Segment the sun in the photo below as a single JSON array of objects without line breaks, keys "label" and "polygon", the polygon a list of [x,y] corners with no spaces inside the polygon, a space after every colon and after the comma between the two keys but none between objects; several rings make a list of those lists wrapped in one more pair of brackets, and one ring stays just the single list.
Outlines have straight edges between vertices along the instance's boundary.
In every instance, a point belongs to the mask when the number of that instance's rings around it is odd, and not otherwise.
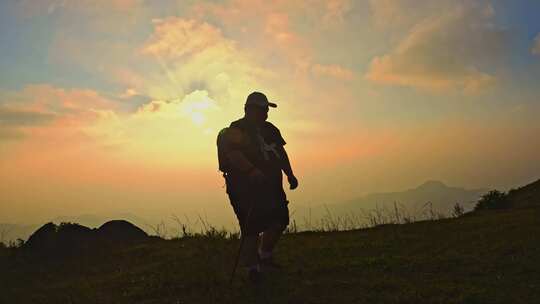
[{"label": "sun", "polygon": [[184,116],[188,117],[195,125],[199,126],[203,126],[207,121],[208,115],[212,114],[219,110],[219,107],[215,101],[209,97],[207,91],[195,91],[188,95],[179,103],[179,107],[180,113]]}]

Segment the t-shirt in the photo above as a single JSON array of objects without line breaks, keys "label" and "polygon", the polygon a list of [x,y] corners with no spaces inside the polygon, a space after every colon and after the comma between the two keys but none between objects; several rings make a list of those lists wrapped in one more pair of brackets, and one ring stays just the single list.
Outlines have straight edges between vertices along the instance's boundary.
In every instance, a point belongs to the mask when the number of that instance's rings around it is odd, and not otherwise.
[{"label": "t-shirt", "polygon": [[279,173],[281,177],[282,159],[282,148],[286,143],[281,134],[278,128],[269,122],[265,122],[262,126],[258,127],[244,118],[242,118],[231,123],[228,130],[232,134],[229,149],[239,149],[250,162],[266,174],[275,175]]}]

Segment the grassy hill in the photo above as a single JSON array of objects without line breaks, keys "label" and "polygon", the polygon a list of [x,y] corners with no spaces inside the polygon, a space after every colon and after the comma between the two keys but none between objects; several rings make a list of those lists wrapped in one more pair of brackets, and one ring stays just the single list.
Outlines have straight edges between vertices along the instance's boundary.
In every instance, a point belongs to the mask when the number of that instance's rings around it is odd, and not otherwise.
[{"label": "grassy hill", "polygon": [[401,191],[373,193],[350,200],[330,204],[295,206],[291,209],[294,214],[294,218],[298,223],[301,230],[309,230],[313,226],[323,226],[332,218],[339,217],[342,221],[341,230],[355,229],[378,224],[383,224],[396,221],[396,210],[400,217],[400,222],[411,222],[438,217],[447,217],[454,212],[456,204],[460,205],[465,212],[471,211],[478,199],[490,189],[468,189],[460,187],[448,186],[441,181],[429,180],[416,187]]},{"label": "grassy hill", "polygon": [[410,211],[418,213],[426,203],[430,202],[433,204],[433,208],[443,213],[448,214],[456,203],[459,203],[465,207],[467,211],[472,209],[473,205],[483,193],[487,192],[488,189],[468,189],[448,186],[442,182],[431,180],[424,183],[414,188],[396,192],[374,193],[343,203],[341,207],[346,210],[365,209],[373,209],[379,206],[392,208],[395,202],[401,204]]},{"label": "grassy hill", "polygon": [[540,179],[534,182],[522,187],[515,189],[510,190],[507,195],[507,199],[513,208],[521,208],[533,206],[540,206]]},{"label": "grassy hill", "polygon": [[[287,268],[279,272],[267,272],[264,284],[257,288],[246,282],[245,275],[240,271],[231,287],[227,283],[239,243],[238,239],[210,231],[206,235],[170,240],[153,240],[128,246],[96,249],[80,256],[68,258],[38,259],[24,254],[13,248],[0,250],[0,303],[540,303],[540,206],[531,201],[540,201],[535,191],[525,188],[534,196],[522,194],[530,202],[520,208],[475,212],[459,218],[398,225],[385,225],[369,229],[341,232],[305,232],[284,235],[275,256]],[[513,192],[516,199],[519,192]]]}]

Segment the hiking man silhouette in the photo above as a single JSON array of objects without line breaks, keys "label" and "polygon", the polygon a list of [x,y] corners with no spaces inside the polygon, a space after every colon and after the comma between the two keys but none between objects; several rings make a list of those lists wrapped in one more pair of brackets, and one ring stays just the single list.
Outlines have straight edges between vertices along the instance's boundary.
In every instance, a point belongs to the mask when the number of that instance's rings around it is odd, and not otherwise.
[{"label": "hiking man silhouette", "polygon": [[289,216],[288,203],[282,183],[282,171],[286,174],[291,189],[297,188],[299,182],[293,173],[288,156],[284,148],[286,143],[277,127],[267,121],[269,107],[277,107],[276,103],[271,103],[263,93],[255,92],[248,95],[244,108],[245,113],[244,117],[231,123],[229,127],[221,131],[217,141],[223,135],[222,148],[223,158],[220,162],[220,168],[224,173],[229,199],[239,222],[242,238],[240,254],[243,265],[247,267],[249,279],[255,283],[261,280],[261,266],[281,267],[273,259],[272,252],[282,233],[289,223]]}]

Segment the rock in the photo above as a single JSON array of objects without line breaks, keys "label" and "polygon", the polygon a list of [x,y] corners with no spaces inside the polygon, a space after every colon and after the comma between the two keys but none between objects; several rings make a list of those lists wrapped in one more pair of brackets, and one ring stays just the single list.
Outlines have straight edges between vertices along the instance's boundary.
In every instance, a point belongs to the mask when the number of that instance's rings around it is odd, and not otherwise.
[{"label": "rock", "polygon": [[57,227],[53,222],[49,222],[38,229],[31,235],[25,243],[23,247],[35,250],[46,250],[52,248],[56,245],[56,233]]},{"label": "rock", "polygon": [[112,246],[127,242],[145,240],[150,238],[146,232],[134,225],[124,220],[114,220],[105,223],[97,229],[92,229],[85,226],[74,223],[63,223],[56,225],[51,222],[44,225],[35,231],[29,238],[23,247],[26,251],[40,255],[52,257],[52,256],[61,257],[77,255],[102,249],[103,245]]},{"label": "rock", "polygon": [[93,230],[87,227],[78,224],[70,223],[61,223],[60,225],[56,225],[53,223],[47,223],[34,232],[29,238],[24,247],[33,251],[50,254],[63,255],[76,253],[89,248],[92,242],[95,238],[95,234]]},{"label": "rock", "polygon": [[120,242],[125,241],[134,241],[147,239],[149,238],[148,234],[138,227],[125,220],[113,220],[107,222],[102,225],[97,229],[97,233],[100,239],[104,239],[112,241]]}]

